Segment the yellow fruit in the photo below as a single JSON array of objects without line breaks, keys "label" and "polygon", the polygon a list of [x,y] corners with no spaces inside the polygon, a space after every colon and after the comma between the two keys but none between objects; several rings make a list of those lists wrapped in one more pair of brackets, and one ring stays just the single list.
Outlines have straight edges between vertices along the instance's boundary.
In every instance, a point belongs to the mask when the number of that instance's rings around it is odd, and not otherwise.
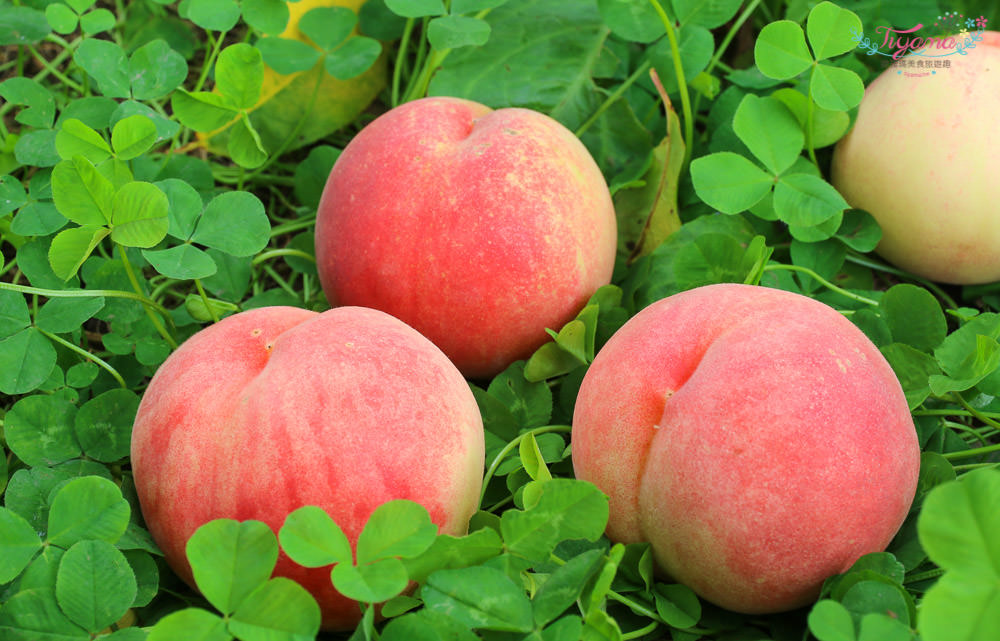
[{"label": "yellow fruit", "polygon": [[[312,69],[284,76],[265,65],[261,99],[250,112],[250,118],[268,154],[276,152],[296,129],[294,139],[287,144],[285,151],[301,147],[326,136],[353,121],[372,101],[386,84],[387,72],[386,57],[382,56],[369,70],[357,77],[344,81],[335,78],[326,72],[321,61]],[[311,9],[319,7],[345,7],[357,12],[365,0],[300,0],[288,3],[290,14],[289,22],[280,37],[299,40],[312,44],[298,28],[300,18]],[[227,155],[228,127],[217,131],[197,136],[211,152]],[[318,79],[320,83],[311,111],[309,105]]]}]

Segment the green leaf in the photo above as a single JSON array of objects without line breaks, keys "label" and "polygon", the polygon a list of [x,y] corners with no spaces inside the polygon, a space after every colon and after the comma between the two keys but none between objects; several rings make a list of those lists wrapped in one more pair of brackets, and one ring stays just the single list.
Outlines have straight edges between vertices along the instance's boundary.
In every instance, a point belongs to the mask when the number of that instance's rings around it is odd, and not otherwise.
[{"label": "green leaf", "polygon": [[325,58],[324,65],[326,71],[336,78],[342,80],[349,80],[367,71],[377,61],[382,51],[382,45],[376,39],[360,36],[353,36]]},{"label": "green leaf", "polygon": [[678,22],[682,25],[690,23],[699,25],[709,29],[714,29],[726,23],[735,16],[741,4],[740,0],[672,0],[675,15]]},{"label": "green leaf", "polygon": [[52,29],[58,33],[63,34],[68,34],[75,31],[79,22],[79,16],[65,4],[56,2],[45,7],[45,16]]},{"label": "green leaf", "polygon": [[534,434],[529,432],[521,440],[519,444],[519,456],[525,470],[533,481],[548,481],[552,479],[552,476],[546,465]]},{"label": "green leaf", "polygon": [[976,323],[971,330],[966,328],[974,319],[948,336],[934,352],[935,357],[946,375],[932,375],[929,379],[930,390],[937,395],[943,395],[953,391],[963,391],[974,386],[998,369],[1000,365],[1000,345],[997,341],[1000,330],[993,317],[988,334],[974,333],[975,328],[982,327],[983,323]]},{"label": "green leaf", "polygon": [[260,51],[246,43],[237,43],[227,47],[220,53],[215,67],[216,79],[216,89],[230,100],[235,109],[249,109],[255,106],[260,99],[264,74],[264,66]]},{"label": "green leaf", "polygon": [[781,80],[795,77],[813,65],[814,60],[807,46],[804,33],[798,24],[789,20],[779,20],[768,24],[762,28],[755,43],[754,54],[756,65],[764,76]]},{"label": "green leaf", "polygon": [[187,6],[188,12],[187,18],[205,30],[224,32],[231,30],[238,22],[241,15],[240,6],[236,0],[191,0]]},{"label": "green leaf", "polygon": [[868,213],[861,210],[852,209],[845,212],[842,224],[836,235],[838,239],[853,250],[864,253],[871,252],[876,248],[882,237],[882,231],[876,220]]},{"label": "green leaf", "polygon": [[134,51],[129,60],[130,77],[133,97],[138,100],[157,100],[168,96],[184,82],[188,73],[187,61],[165,41],[161,39],[154,39]]},{"label": "green leaf", "polygon": [[100,91],[103,95],[112,98],[130,98],[131,86],[128,60],[124,51],[119,45],[108,40],[93,38],[84,38],[74,54],[74,61],[96,80]]},{"label": "green leaf", "polygon": [[483,528],[460,537],[441,534],[436,537],[433,543],[423,554],[402,560],[411,581],[422,582],[433,572],[440,569],[455,569],[480,564],[500,554],[504,548],[498,532],[490,528]]},{"label": "green leaf", "polygon": [[864,84],[862,80],[854,71],[825,64],[817,64],[813,69],[810,82],[810,94],[818,106],[824,109],[839,111],[851,109],[859,105],[864,95]]},{"label": "green leaf", "polygon": [[315,145],[309,152],[305,159],[296,166],[294,177],[294,192],[300,203],[313,208],[317,207],[327,178],[341,151],[331,145]]},{"label": "green leaf", "polygon": [[929,376],[939,375],[941,371],[935,359],[930,355],[907,344],[899,343],[892,343],[881,348],[881,352],[889,362],[903,389],[908,405],[911,410],[919,406],[930,395]]},{"label": "green leaf", "polygon": [[482,46],[489,40],[491,29],[488,23],[479,18],[464,16],[449,15],[435,18],[428,23],[428,40],[435,49],[442,50],[471,46]]},{"label": "green leaf", "polygon": [[480,637],[475,634],[462,623],[446,614],[424,608],[415,612],[390,619],[382,630],[381,641],[479,641]]},{"label": "green leaf", "polygon": [[99,296],[84,298],[53,298],[46,302],[38,311],[35,321],[37,327],[50,333],[68,333],[79,330],[84,323],[100,311],[105,306],[105,299]]},{"label": "green leaf", "polygon": [[441,0],[385,0],[385,4],[393,13],[406,18],[418,18],[428,16],[433,16],[444,15],[446,11],[444,4]]},{"label": "green leaf", "polygon": [[286,27],[289,20],[290,14],[287,4],[284,0],[243,0],[242,5],[244,21],[256,30],[263,33],[274,34],[282,32]]},{"label": "green leaf", "polygon": [[699,197],[708,205],[724,213],[736,214],[748,209],[757,203],[769,193],[774,182],[773,176],[762,170],[745,157],[732,152],[720,152],[698,158],[692,161],[690,167],[692,182]]},{"label": "green leaf", "polygon": [[117,158],[121,160],[131,160],[147,152],[153,145],[158,137],[156,127],[152,120],[145,116],[136,114],[125,118],[117,122],[112,131],[112,147]]},{"label": "green leaf", "polygon": [[256,41],[255,46],[260,50],[264,64],[281,74],[286,75],[311,69],[319,59],[322,54],[313,47],[303,41],[292,39],[276,37],[266,37]]},{"label": "green leaf", "polygon": [[20,45],[33,44],[41,40],[50,33],[50,27],[43,12],[26,6],[18,6],[2,5],[0,9],[0,45]]},{"label": "green leaf", "polygon": [[247,596],[236,609],[229,622],[229,631],[243,641],[313,641],[319,631],[321,620],[321,611],[314,598],[301,586],[290,579],[277,577],[261,585]]},{"label": "green leaf", "polygon": [[358,19],[357,14],[345,7],[318,7],[309,10],[303,17],[298,28],[307,36],[321,49],[325,51],[332,50],[346,40],[357,24]]},{"label": "green leaf", "polygon": [[231,158],[242,167],[252,169],[260,166],[267,160],[268,154],[257,131],[253,127],[246,113],[242,113],[237,121],[229,131],[229,138],[227,142],[227,150]]},{"label": "green leaf", "polygon": [[657,613],[672,627],[683,629],[695,626],[701,618],[702,612],[701,604],[696,594],[689,588],[680,584],[665,584],[661,583],[656,586],[654,594]]},{"label": "green leaf", "polygon": [[919,350],[929,353],[941,344],[948,332],[946,318],[937,299],[925,288],[906,283],[895,285],[888,289],[880,299],[879,307],[889,327],[894,341],[907,344]]},{"label": "green leaf", "polygon": [[515,584],[501,571],[491,567],[474,566],[455,570],[441,570],[430,575],[420,591],[426,605],[430,610],[446,614],[463,623],[467,628],[515,632],[529,632],[534,626],[531,604],[521,587]]},{"label": "green leaf", "polygon": [[54,273],[64,281],[73,277],[101,241],[111,233],[107,227],[88,225],[64,230],[57,234],[50,245],[49,256],[49,262]]},{"label": "green leaf", "polygon": [[155,183],[157,187],[166,194],[169,203],[168,212],[169,223],[168,228],[169,235],[185,242],[191,237],[204,206],[200,195],[188,182],[175,178],[171,178]]},{"label": "green leaf", "polygon": [[27,521],[21,516],[5,507],[0,507],[0,584],[5,584],[14,580],[28,565],[42,547],[38,535]]},{"label": "green leaf", "polygon": [[124,459],[129,455],[132,426],[138,409],[139,398],[132,390],[117,388],[100,393],[82,405],[77,413],[74,421],[75,433],[79,443],[87,457],[101,462],[110,463]]},{"label": "green leaf", "polygon": [[[772,174],[780,174],[789,169],[802,152],[805,143],[803,131],[792,114],[780,101],[772,98],[761,98],[753,94],[747,94],[741,102],[734,115],[733,126],[735,133]],[[760,125],[766,122],[767,127]]]},{"label": "green leaf", "polygon": [[863,616],[861,620],[858,641],[911,641],[915,638],[910,626],[888,615],[880,613],[870,613]]},{"label": "green leaf", "polygon": [[223,127],[238,117],[239,112],[229,97],[210,92],[189,92],[181,88],[171,94],[171,105],[174,114],[183,125],[198,132],[207,133]]},{"label": "green leaf", "polygon": [[359,565],[389,557],[415,557],[427,550],[432,544],[437,533],[437,526],[432,523],[428,512],[422,505],[408,500],[398,499],[384,503],[374,510],[358,538],[357,547],[357,561]]},{"label": "green leaf", "polygon": [[187,243],[162,250],[142,250],[143,257],[161,274],[170,278],[181,280],[200,279],[208,277],[216,273],[218,269],[215,263],[207,253]]},{"label": "green leaf", "polygon": [[65,0],[67,5],[73,9],[78,14],[82,14],[96,4],[96,0]]},{"label": "green leaf", "polygon": [[277,538],[267,525],[259,521],[248,520],[241,523],[230,519],[217,519],[199,527],[187,542],[186,553],[198,588],[208,601],[224,614],[232,614],[250,594],[268,580],[279,556]]},{"label": "green leaf", "polygon": [[99,226],[108,224],[111,220],[114,192],[114,187],[110,181],[98,172],[92,163],[79,155],[71,160],[65,160],[56,165],[52,172],[52,195],[56,207],[63,216],[76,223],[87,226]]},{"label": "green leaf", "polygon": [[487,9],[492,9],[506,4],[509,0],[452,0],[450,8],[452,14],[464,14],[478,12]]},{"label": "green leaf", "polygon": [[87,540],[77,542],[67,550],[60,563],[56,581],[56,597],[63,612],[75,623],[95,634],[119,620],[131,606],[137,594],[137,583],[134,573],[124,555],[110,543],[98,540]]},{"label": "green leaf", "polygon": [[353,564],[353,555],[350,543],[342,530],[324,510],[315,506],[305,506],[290,513],[279,531],[278,536],[282,550],[295,562],[306,567],[320,567],[337,563]]},{"label": "green leaf", "polygon": [[35,328],[31,327],[0,341],[0,392],[9,395],[25,394],[37,388],[46,380],[56,364],[57,354],[50,341]]},{"label": "green leaf", "polygon": [[600,549],[592,549],[575,556],[559,567],[548,577],[532,598],[533,619],[537,626],[544,626],[556,619],[580,597],[581,592],[586,584],[602,565],[603,553]]},{"label": "green leaf", "polygon": [[[714,40],[711,32],[699,25],[691,24],[680,29],[677,35],[678,43],[678,51],[684,72],[684,80],[690,84],[707,66],[711,59],[714,49]],[[663,39],[651,47],[649,54],[665,90],[673,96],[680,90],[673,61],[673,51],[667,40]]]},{"label": "green leaf", "polygon": [[22,293],[5,290],[0,290],[0,338],[6,338],[13,335],[30,326],[32,322],[26,299]]},{"label": "green leaf", "polygon": [[53,589],[47,587],[16,592],[4,605],[0,612],[0,632],[4,632],[4,641],[89,641],[92,637],[84,630],[70,621],[59,608]]},{"label": "green leaf", "polygon": [[251,193],[242,191],[233,191],[221,193],[209,202],[198,222],[191,240],[234,256],[242,257],[251,256],[262,250],[270,240],[270,223],[263,205],[259,199]]},{"label": "green leaf", "polygon": [[556,543],[569,539],[582,539],[595,540],[603,533],[608,517],[608,499],[600,490],[588,483],[571,479],[557,478],[550,481],[536,485],[537,502],[523,510],[508,510],[501,516],[501,530],[505,544],[510,551],[532,561],[545,561]]},{"label": "green leaf", "polygon": [[40,83],[30,78],[15,76],[0,82],[0,95],[7,103],[27,106],[20,110],[15,117],[16,121],[27,126],[42,129],[48,129],[53,126],[56,112],[55,99],[52,93]]},{"label": "green leaf", "polygon": [[810,11],[807,22],[806,32],[816,60],[822,60],[846,53],[856,48],[858,43],[854,35],[862,32],[862,23],[859,17],[848,9],[842,8],[831,2],[821,2]]},{"label": "green leaf", "polygon": [[372,603],[383,602],[400,594],[407,586],[408,578],[405,566],[398,558],[385,558],[368,564],[355,566],[349,563],[341,563],[334,566],[331,576],[334,587],[343,595],[361,602]]},{"label": "green leaf", "polygon": [[[850,118],[845,111],[830,110],[819,107],[812,103],[812,146],[817,149],[834,144],[846,133],[850,125]],[[797,89],[791,88],[782,88],[772,92],[771,97],[778,99],[793,113],[803,132],[808,125],[810,98]]]},{"label": "green leaf", "polygon": [[807,619],[809,630],[819,641],[855,641],[855,631],[853,619],[847,609],[838,602],[828,599],[823,599],[814,604],[810,611]]},{"label": "green leaf", "polygon": [[614,34],[626,40],[646,44],[651,43],[665,34],[665,28],[653,6],[648,0],[598,0],[597,4],[603,21],[611,30]]},{"label": "green leaf", "polygon": [[53,496],[48,519],[48,543],[65,549],[80,540],[89,539],[115,543],[126,530],[131,512],[129,502],[122,497],[121,490],[113,482],[99,476],[88,476],[74,479],[62,486]]},{"label": "green leaf", "polygon": [[76,156],[82,156],[95,165],[111,156],[111,148],[103,137],[96,131],[78,119],[70,118],[64,121],[56,136],[56,145],[57,151],[63,159],[67,161],[72,159]]},{"label": "green leaf", "polygon": [[546,425],[550,420],[553,408],[552,393],[547,384],[543,382],[529,382],[524,376],[524,363],[515,363],[493,379],[487,389],[488,394],[501,402],[510,411],[520,428],[531,428]]},{"label": "green leaf", "polygon": [[950,572],[960,573],[970,580],[993,581],[995,590],[1000,576],[1000,540],[991,534],[1000,530],[1000,513],[994,508],[1000,501],[1000,472],[990,468],[966,473],[960,480],[946,483],[934,488],[926,497],[918,519],[918,532],[920,540],[932,561]]},{"label": "green leaf", "polygon": [[127,247],[147,248],[158,244],[166,235],[168,227],[168,215],[169,203],[165,194],[151,183],[136,181],[127,184],[116,192],[113,203],[111,236],[112,240]]},{"label": "green leaf", "polygon": [[[810,227],[821,224],[847,209],[849,205],[835,188],[820,177],[803,173],[793,173],[781,177],[776,184],[774,192],[774,209],[779,219],[791,225]],[[841,220],[837,220],[835,229],[839,228]]]},{"label": "green leaf", "polygon": [[150,629],[147,641],[176,641],[181,638],[187,641],[232,641],[233,637],[228,631],[226,621],[215,614],[202,609],[192,608],[187,608],[169,613],[161,619]]},{"label": "green leaf", "polygon": [[110,10],[103,8],[99,8],[85,14],[80,17],[80,27],[84,34],[91,35],[97,34],[112,29],[116,23],[116,17]]}]

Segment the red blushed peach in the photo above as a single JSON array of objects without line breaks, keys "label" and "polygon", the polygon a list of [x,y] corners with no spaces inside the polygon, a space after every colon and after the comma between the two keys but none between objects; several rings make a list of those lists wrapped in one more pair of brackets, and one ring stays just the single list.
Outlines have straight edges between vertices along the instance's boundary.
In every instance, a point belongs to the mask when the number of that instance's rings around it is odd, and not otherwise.
[{"label": "red blushed peach", "polygon": [[[442,533],[463,534],[477,506],[484,465],[483,429],[480,414],[468,384],[440,350],[404,323],[383,313],[363,308],[340,308],[320,313],[287,307],[271,307],[236,314],[195,334],[170,356],[157,371],[142,399],[133,428],[131,458],[137,491],[146,524],[171,567],[190,584],[193,579],[183,551],[187,540],[200,525],[217,518],[262,520],[277,532],[288,513],[306,504],[322,507],[341,527],[353,545],[372,510],[390,499],[409,499],[423,504]],[[320,602],[325,628],[351,628],[360,617],[359,607],[331,587],[329,568],[304,569],[282,555],[275,573],[301,582]]]},{"label": "red blushed peach", "polygon": [[437,344],[468,378],[490,377],[517,359],[526,358],[549,338],[544,329],[557,329],[573,318],[596,289],[610,281],[616,252],[616,220],[609,192],[600,170],[584,146],[565,127],[546,115],[522,108],[491,109],[475,102],[453,98],[426,98],[399,106],[374,120],[347,145],[328,178],[318,210],[316,229],[317,266],[324,291],[332,305],[358,305],[380,309],[405,321]]},{"label": "red blushed peach", "polygon": [[855,326],[830,307],[801,295],[763,287],[727,284],[702,287],[658,301],[632,318],[602,347],[582,382],[573,418],[573,462],[577,477],[592,482],[610,496],[609,538],[624,542],[650,541],[659,569],[719,606],[749,614],[790,610],[814,600],[824,579],[847,569],[859,556],[884,549],[903,522],[915,494],[920,454],[914,425],[898,380],[876,347]]},{"label": "red blushed peach", "polygon": [[1000,280],[1000,168],[1000,129],[995,122],[1000,108],[1000,32],[985,32],[982,40],[963,54],[930,59],[951,65],[947,68],[889,68],[867,87],[852,131],[836,145],[831,167],[831,182],[852,206],[869,211],[882,227],[883,237],[877,250],[884,258],[907,271],[936,281],[959,284],[985,283]]}]

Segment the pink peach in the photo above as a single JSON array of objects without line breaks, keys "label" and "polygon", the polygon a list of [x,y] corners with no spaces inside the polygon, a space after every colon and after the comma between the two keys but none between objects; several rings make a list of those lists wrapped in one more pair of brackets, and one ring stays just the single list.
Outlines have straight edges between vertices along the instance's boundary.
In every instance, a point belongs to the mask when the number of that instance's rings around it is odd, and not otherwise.
[{"label": "pink peach", "polygon": [[[442,533],[463,535],[477,506],[484,465],[483,427],[475,399],[461,374],[435,346],[403,322],[375,310],[347,307],[320,313],[289,307],[270,307],[238,313],[200,331],[180,346],[158,369],[142,399],[134,425],[131,455],[135,483],[146,525],[172,568],[190,584],[193,578],[185,556],[185,542],[200,525],[217,518],[261,520],[277,532],[290,512],[304,505],[319,505],[338,523],[353,545],[373,509],[390,499],[409,499],[423,504]],[[357,604],[333,590],[329,568],[305,569],[282,555],[274,573],[299,581],[319,600],[325,628],[351,628],[361,615]]]},{"label": "pink peach", "polygon": [[906,516],[915,493],[920,455],[915,429],[900,384],[885,359],[863,333],[834,309],[802,295],[756,286],[725,284],[701,287],[655,302],[628,321],[597,354],[581,385],[573,417],[572,456],[576,477],[593,482],[610,497],[609,538],[623,542],[650,541],[659,570],[719,606],[748,614],[790,610],[814,600],[825,578],[845,570],[863,554],[884,550]]}]

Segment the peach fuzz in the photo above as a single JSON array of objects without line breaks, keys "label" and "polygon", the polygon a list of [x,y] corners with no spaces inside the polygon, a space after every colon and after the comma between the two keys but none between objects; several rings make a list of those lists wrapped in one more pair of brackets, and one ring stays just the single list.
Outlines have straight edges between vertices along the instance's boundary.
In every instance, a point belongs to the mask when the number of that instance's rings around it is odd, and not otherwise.
[{"label": "peach fuzz", "polygon": [[958,284],[976,284],[1000,280],[1000,179],[1000,127],[996,127],[996,115],[1000,109],[1000,32],[984,32],[982,41],[965,50],[965,55],[949,55],[935,60],[949,61],[950,67],[930,70],[888,68],[867,87],[852,131],[836,145],[831,167],[832,183],[852,206],[870,212],[882,226],[883,237],[877,253],[900,268],[934,281]]},{"label": "peach fuzz", "polygon": [[[215,518],[264,521],[277,533],[287,514],[304,505],[319,505],[341,526],[353,547],[368,516],[384,501],[407,498],[425,506],[442,534],[463,535],[477,506],[484,465],[483,425],[474,397],[460,373],[434,345],[400,321],[376,310],[348,307],[318,313],[291,307],[270,307],[242,312],[204,329],[183,343],[158,369],[142,399],[134,425],[131,454],[135,483],[146,525],[172,568],[192,586],[192,575],[184,554],[186,541],[199,526]],[[322,609],[324,629],[351,629],[360,617],[359,607],[332,589],[329,567],[305,570],[282,554],[274,574],[297,580],[316,597]]]},{"label": "peach fuzz", "polygon": [[659,571],[687,585],[705,599],[727,609],[752,614],[790,610],[813,601],[826,577],[842,572],[863,554],[884,550],[904,520],[915,494],[920,455],[916,433],[901,387],[886,360],[861,331],[832,308],[799,294],[756,286],[726,284],[701,287],[655,302],[628,321],[601,349],[582,381],[573,417],[572,456],[576,477],[593,482],[611,498],[607,537],[620,542],[650,541]]},{"label": "peach fuzz", "polygon": [[316,229],[317,268],[324,291],[332,305],[358,305],[380,309],[405,321],[437,344],[468,378],[489,378],[517,359],[526,358],[549,338],[545,328],[557,329],[573,319],[595,290],[610,281],[615,260],[617,225],[608,187],[590,153],[564,126],[544,114],[521,108],[492,109],[468,100],[434,96],[404,104],[378,117],[350,141],[330,173],[318,210]]}]

